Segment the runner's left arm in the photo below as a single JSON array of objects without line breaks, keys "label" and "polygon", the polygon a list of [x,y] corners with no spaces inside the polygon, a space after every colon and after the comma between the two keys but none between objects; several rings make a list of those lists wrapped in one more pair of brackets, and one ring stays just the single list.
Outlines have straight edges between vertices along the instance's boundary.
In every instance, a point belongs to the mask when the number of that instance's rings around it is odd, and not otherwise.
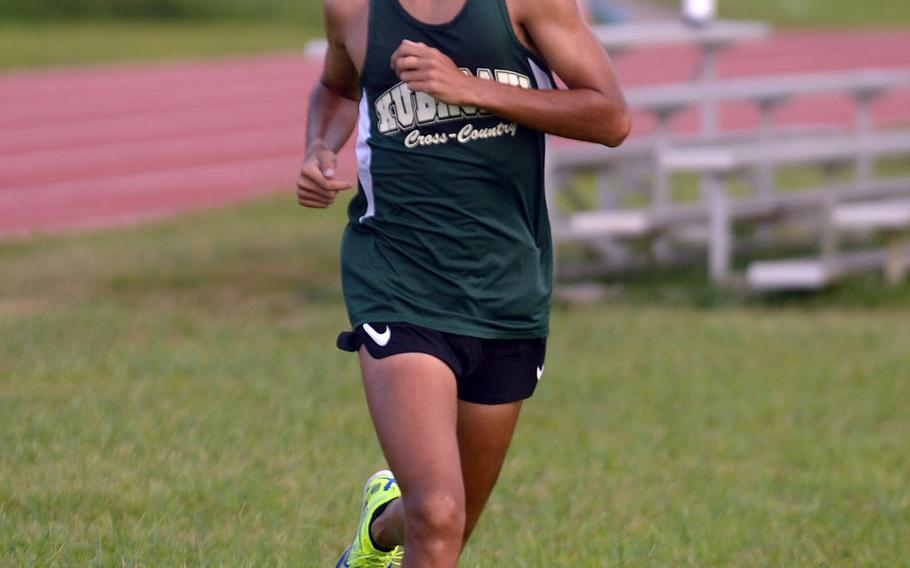
[{"label": "runner's left arm", "polygon": [[324,10],[325,28],[328,45],[321,78],[313,90],[310,100],[307,123],[306,142],[307,146],[297,185],[298,202],[304,207],[325,208],[334,202],[338,192],[354,187],[352,182],[334,179],[337,162],[337,153],[350,136],[357,121],[359,92],[357,71],[345,47],[344,36],[345,14],[338,2],[326,1]]},{"label": "runner's left arm", "polygon": [[626,138],[631,127],[628,109],[609,57],[579,13],[575,0],[521,0],[515,3],[520,9],[519,18],[533,45],[550,67],[565,83],[568,88],[564,90],[530,90],[462,74],[451,59],[437,50],[422,43],[405,40],[392,56],[391,64],[400,78],[414,91],[423,91],[449,104],[481,107],[503,118],[534,129],[565,137],[617,146]]}]

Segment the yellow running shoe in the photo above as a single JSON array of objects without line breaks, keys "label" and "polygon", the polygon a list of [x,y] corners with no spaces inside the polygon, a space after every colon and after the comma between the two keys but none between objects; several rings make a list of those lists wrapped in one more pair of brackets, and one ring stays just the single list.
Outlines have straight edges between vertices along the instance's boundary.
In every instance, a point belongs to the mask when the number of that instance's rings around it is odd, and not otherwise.
[{"label": "yellow running shoe", "polygon": [[337,563],[335,568],[386,568],[400,565],[403,554],[403,547],[397,546],[391,551],[381,551],[376,548],[370,535],[370,526],[377,509],[400,497],[401,492],[391,471],[387,470],[381,470],[372,475],[365,484],[362,512],[356,536],[353,543],[349,545]]}]

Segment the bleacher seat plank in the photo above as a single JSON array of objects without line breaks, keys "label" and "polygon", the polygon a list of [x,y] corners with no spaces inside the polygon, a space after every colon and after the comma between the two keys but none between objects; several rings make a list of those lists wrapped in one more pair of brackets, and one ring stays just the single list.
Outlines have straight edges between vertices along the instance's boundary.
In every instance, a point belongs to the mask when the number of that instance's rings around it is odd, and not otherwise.
[{"label": "bleacher seat plank", "polygon": [[626,99],[631,107],[657,111],[667,108],[692,106],[708,98],[718,101],[745,100],[766,101],[810,94],[843,92],[858,96],[900,88],[910,87],[910,71],[903,69],[872,69],[859,71],[815,74],[792,74],[754,78],[732,79],[708,82],[690,82],[665,85],[630,88],[626,90]]},{"label": "bleacher seat plank", "polygon": [[782,260],[754,262],[747,269],[746,278],[750,288],[764,291],[794,289],[805,289],[809,290],[825,288],[834,280],[834,272],[820,259],[797,259],[795,260]]},{"label": "bleacher seat plank", "polygon": [[639,210],[604,210],[578,213],[571,216],[568,221],[568,230],[573,237],[581,238],[588,236],[610,235],[616,237],[641,237],[653,230],[653,223],[647,211]]},{"label": "bleacher seat plank", "polygon": [[[816,257],[768,261],[759,261],[751,263],[746,271],[746,279],[749,286],[758,291],[809,290],[817,290],[828,286],[850,274],[880,270],[888,262],[889,252],[882,249],[869,249],[839,254],[833,258],[825,259]],[[910,252],[904,250],[901,260],[905,263],[910,262]]]},{"label": "bleacher seat plank", "polygon": [[867,230],[871,229],[898,230],[910,228],[910,199],[906,200],[900,200],[856,203],[839,205],[833,210],[833,220],[836,227],[840,229],[853,230]]},{"label": "bleacher seat plank", "polygon": [[637,47],[673,44],[688,44],[707,47],[721,46],[738,42],[759,40],[767,37],[770,33],[770,27],[762,22],[734,20],[718,20],[702,26],[695,26],[679,21],[640,22],[617,25],[594,26],[592,30],[605,49],[611,52],[618,52]]},{"label": "bleacher seat plank", "polygon": [[771,162],[779,164],[842,161],[853,159],[861,152],[881,156],[910,153],[910,131],[879,132],[862,137],[852,134],[800,137],[780,140],[771,145],[761,141],[718,145],[704,144],[664,150],[659,155],[659,166],[670,171],[684,171],[702,173],[729,173],[738,169],[750,167],[760,163]]}]

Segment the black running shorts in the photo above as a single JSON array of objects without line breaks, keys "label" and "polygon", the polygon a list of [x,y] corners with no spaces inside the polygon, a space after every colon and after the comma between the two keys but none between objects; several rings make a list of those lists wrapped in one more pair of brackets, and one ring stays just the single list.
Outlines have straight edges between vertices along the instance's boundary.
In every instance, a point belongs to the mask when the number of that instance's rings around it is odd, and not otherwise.
[{"label": "black running shorts", "polygon": [[544,370],[546,338],[520,339],[485,339],[436,331],[424,327],[403,323],[367,323],[350,332],[342,332],[338,337],[337,346],[344,351],[356,352],[364,345],[372,357],[378,359],[401,353],[425,353],[440,359],[452,369],[456,378],[459,399],[478,404],[502,404],[530,398]]}]

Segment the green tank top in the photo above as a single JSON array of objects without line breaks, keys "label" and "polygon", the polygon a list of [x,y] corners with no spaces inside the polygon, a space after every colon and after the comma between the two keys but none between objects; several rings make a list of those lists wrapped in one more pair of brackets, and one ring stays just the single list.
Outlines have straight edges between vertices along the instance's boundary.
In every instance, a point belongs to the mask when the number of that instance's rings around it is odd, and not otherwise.
[{"label": "green tank top", "polygon": [[426,43],[449,56],[464,73],[524,88],[552,88],[552,76],[546,65],[519,42],[512,28],[504,0],[466,0],[463,9],[449,22],[434,26],[416,20],[395,0],[371,0],[366,57],[360,79],[361,91],[357,148],[359,190],[348,207],[349,222],[342,240],[342,285],[352,327],[367,322],[406,322],[440,331],[486,338],[529,338],[547,336],[552,279],[552,244],[543,186],[545,135],[476,108],[447,105],[426,94],[411,92],[390,67],[390,57],[404,39]]}]

